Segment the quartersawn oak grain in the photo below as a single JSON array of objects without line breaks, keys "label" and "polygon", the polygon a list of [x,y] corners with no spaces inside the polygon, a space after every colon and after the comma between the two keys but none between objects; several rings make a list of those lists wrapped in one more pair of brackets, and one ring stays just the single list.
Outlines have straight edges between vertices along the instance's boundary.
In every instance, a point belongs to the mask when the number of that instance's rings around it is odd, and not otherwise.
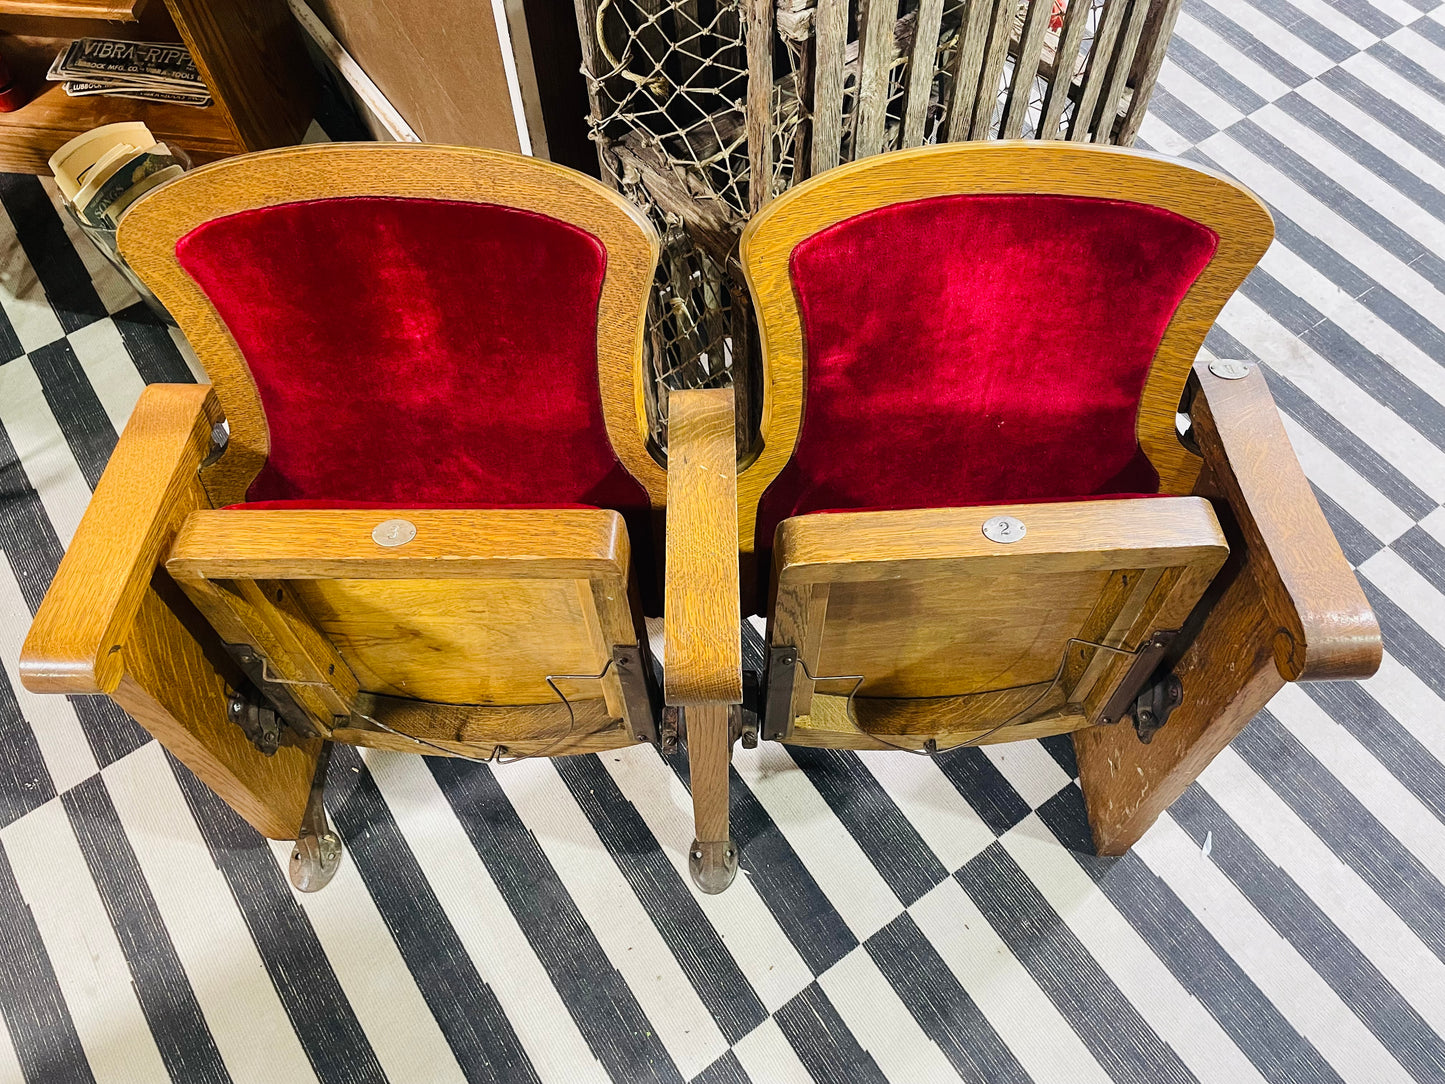
[{"label": "quartersawn oak grain", "polygon": [[741,614],[736,541],[736,468],[732,390],[675,391],[670,398],[668,527],[666,560],[664,692],[668,704],[740,703],[742,698]]}]

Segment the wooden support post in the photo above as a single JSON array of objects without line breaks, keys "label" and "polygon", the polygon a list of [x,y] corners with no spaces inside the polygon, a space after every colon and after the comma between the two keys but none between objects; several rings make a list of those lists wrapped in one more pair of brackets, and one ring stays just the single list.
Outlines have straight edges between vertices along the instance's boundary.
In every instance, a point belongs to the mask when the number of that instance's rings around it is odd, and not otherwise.
[{"label": "wooden support post", "polygon": [[750,173],[749,180],[750,210],[755,213],[771,199],[773,179],[772,114],[773,70],[772,59],[773,37],[773,0],[747,0],[746,17],[746,37],[748,74],[747,107],[747,137]]},{"label": "wooden support post", "polygon": [[811,147],[811,175],[815,175],[838,165],[841,157],[841,130],[843,99],[843,78],[848,18],[848,0],[819,0],[814,19],[815,53]]}]

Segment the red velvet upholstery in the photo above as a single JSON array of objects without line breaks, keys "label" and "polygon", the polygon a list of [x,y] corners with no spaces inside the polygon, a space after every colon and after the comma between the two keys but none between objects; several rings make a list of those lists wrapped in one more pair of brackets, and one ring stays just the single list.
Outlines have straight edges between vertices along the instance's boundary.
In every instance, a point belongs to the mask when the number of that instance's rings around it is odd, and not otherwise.
[{"label": "red velvet upholstery", "polygon": [[790,269],[802,319],[807,362],[803,420],[794,455],[760,501],[755,543],[765,569],[777,525],[783,518],[825,509],[905,509],[1030,500],[1062,500],[1158,490],[1158,476],[1138,447],[1135,430],[1137,408],[1154,354],[1175,309],[1213,255],[1219,238],[1207,228],[1163,209],[1121,201],[1045,195],[958,195],[894,204],[853,217],[803,240],[791,254]]},{"label": "red velvet upholstery", "polygon": [[177,242],[177,258],[214,305],[248,360],[272,438],[269,459],[247,493],[251,502],[300,500],[333,507],[366,503],[401,507],[590,505],[615,509],[627,516],[634,553],[649,549],[648,495],[620,464],[607,437],[600,406],[596,355],[598,306],[607,255],[598,239],[575,226],[538,214],[501,206],[432,199],[350,197],[292,203],[238,213],[203,224]]}]

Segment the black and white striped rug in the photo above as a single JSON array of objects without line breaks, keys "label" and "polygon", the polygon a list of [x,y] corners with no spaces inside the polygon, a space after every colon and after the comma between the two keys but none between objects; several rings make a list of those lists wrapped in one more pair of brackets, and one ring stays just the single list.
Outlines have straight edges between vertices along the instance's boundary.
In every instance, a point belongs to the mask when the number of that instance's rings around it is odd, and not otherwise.
[{"label": "black and white striped rug", "polygon": [[736,754],[732,804],[746,871],[722,897],[695,896],[685,870],[690,808],[680,778],[649,749],[497,767],[339,748],[329,806],[349,854],[337,880],[316,896],[293,895],[284,873],[287,845],[265,843],[106,701],[33,697],[19,688],[15,663],[27,625],[143,384],[195,378],[187,353],[57,214],[55,189],[35,177],[0,177],[0,1055],[0,1082],[257,1082],[484,1081],[931,1082],[1445,1082],[1445,353],[1445,10],[1433,0],[1187,0],[1141,143],[1223,168],[1255,188],[1275,210],[1280,239],[1223,316],[1208,345],[1215,355],[1261,359],[1301,460],[1383,624],[1388,652],[1379,676],[1363,684],[1289,686],[1125,859],[1092,858],[1068,740],[961,750],[935,759],[766,747]]}]

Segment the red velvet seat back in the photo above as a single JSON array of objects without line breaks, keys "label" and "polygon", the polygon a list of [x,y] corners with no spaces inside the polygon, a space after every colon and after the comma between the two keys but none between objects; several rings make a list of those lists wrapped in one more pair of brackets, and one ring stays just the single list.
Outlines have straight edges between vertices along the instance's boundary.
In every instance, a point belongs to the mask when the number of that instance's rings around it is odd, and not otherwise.
[{"label": "red velvet seat back", "polygon": [[647,494],[619,463],[606,432],[598,393],[598,303],[608,256],[598,238],[569,224],[528,211],[472,202],[386,197],[346,197],[276,205],[210,220],[179,239],[176,258],[212,302],[242,351],[257,387],[270,435],[269,458],[247,492],[251,501],[374,502],[413,506],[590,504],[628,513],[635,546],[646,538]]},{"label": "red velvet seat back", "polygon": [[1210,229],[1167,210],[1130,202],[1051,195],[952,195],[890,205],[842,221],[800,242],[791,253],[790,271],[800,313],[807,361],[803,418],[794,454],[760,501],[755,543],[765,562],[778,522],[791,516],[828,509],[948,507],[1001,501],[1058,500],[1158,490],[1158,476],[1137,444],[1135,418],[1152,360],[1175,310],[1214,254],[1219,239]]}]

